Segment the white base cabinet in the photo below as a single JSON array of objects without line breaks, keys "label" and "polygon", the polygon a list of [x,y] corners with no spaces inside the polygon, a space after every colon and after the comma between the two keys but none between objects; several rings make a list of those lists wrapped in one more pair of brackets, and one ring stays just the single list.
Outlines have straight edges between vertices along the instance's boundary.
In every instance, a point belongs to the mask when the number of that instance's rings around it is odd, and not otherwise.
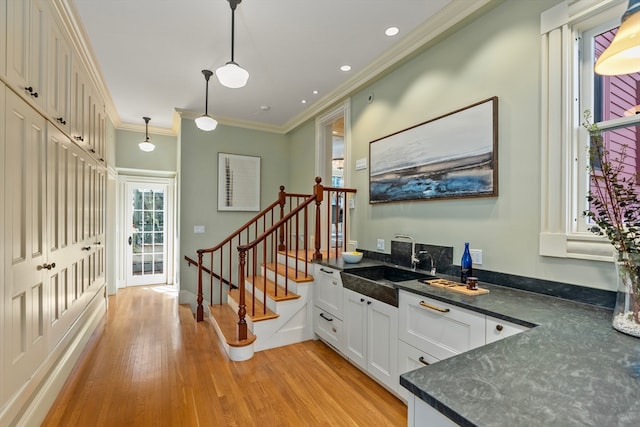
[{"label": "white base cabinet", "polygon": [[397,344],[398,340],[398,308],[347,289],[343,289],[343,300],[344,352],[351,362],[367,372],[387,388],[395,393],[398,393],[399,385]]},{"label": "white base cabinet", "polygon": [[412,395],[409,404],[408,420],[407,421],[408,427],[455,427],[459,425],[416,396]]},{"label": "white base cabinet", "polygon": [[343,333],[342,328],[343,310],[342,306],[343,302],[343,288],[339,270],[316,264],[314,279],[314,294],[313,325],[315,334],[341,354],[343,351]]}]

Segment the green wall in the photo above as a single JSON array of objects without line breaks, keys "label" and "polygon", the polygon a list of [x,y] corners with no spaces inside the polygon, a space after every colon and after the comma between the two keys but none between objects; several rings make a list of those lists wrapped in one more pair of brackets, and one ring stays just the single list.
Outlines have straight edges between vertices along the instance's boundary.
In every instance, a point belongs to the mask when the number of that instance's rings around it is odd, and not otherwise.
[{"label": "green wall", "polygon": [[[482,269],[613,290],[615,286],[613,266],[609,263],[542,257],[538,255],[541,207],[540,196],[541,170],[540,131],[540,49],[539,18],[541,12],[557,4],[559,0],[508,0],[438,43],[378,81],[351,96],[352,166],[356,159],[367,158],[371,141],[493,96],[499,96],[499,196],[495,198],[411,202],[370,205],[368,201],[368,170],[352,171],[351,183],[358,191],[352,222],[351,236],[362,249],[376,250],[376,239],[384,239],[388,253],[391,239],[398,233],[411,234],[418,242],[454,246],[454,262],[458,264],[465,241],[470,241],[471,247],[484,250]],[[292,178],[292,182],[308,180],[308,170],[299,170]],[[296,159],[311,147],[291,147]],[[309,134],[308,124],[290,135]],[[367,95],[374,93],[374,102],[367,104]]]},{"label": "green wall", "polygon": [[[261,158],[261,209],[276,200],[280,184],[289,187],[290,162],[289,137],[285,135],[221,125],[211,132],[204,132],[196,128],[193,120],[184,118],[181,123],[179,173],[180,209],[179,220],[180,252],[180,289],[195,294],[197,287],[195,267],[188,268],[183,260],[184,254],[196,258],[196,249],[212,247],[258,213],[251,212],[217,211],[218,153],[257,156]],[[195,225],[205,225],[205,233],[195,235],[194,230]]]},{"label": "green wall", "polygon": [[115,140],[116,148],[116,167],[142,170],[171,171],[175,172],[177,169],[177,162],[176,158],[177,148],[177,138],[174,136],[150,134],[150,141],[157,146],[153,152],[142,152],[137,145],[145,139],[145,133],[126,130],[116,130]]}]

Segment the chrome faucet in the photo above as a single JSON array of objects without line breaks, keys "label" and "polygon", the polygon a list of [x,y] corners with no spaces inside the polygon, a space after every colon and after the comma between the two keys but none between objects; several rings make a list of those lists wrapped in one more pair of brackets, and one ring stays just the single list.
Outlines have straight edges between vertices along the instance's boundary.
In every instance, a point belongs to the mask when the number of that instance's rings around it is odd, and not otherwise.
[{"label": "chrome faucet", "polygon": [[430,262],[430,273],[433,277],[436,273],[436,268],[435,268],[433,256],[427,251],[425,250],[423,250],[419,252],[418,255],[425,254],[429,256]]},{"label": "chrome faucet", "polygon": [[415,241],[413,237],[409,235],[401,234],[396,234],[395,238],[402,238],[411,240],[411,265],[412,271],[415,271],[419,261],[418,257],[416,256],[415,247]]}]

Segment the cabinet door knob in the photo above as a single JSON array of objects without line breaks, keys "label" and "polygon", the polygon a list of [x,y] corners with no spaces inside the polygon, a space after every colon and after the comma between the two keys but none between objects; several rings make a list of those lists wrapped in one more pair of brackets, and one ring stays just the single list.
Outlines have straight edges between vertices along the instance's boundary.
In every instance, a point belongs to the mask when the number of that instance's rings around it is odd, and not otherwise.
[{"label": "cabinet door knob", "polygon": [[502,331],[504,329],[503,325],[499,324],[496,325],[496,330],[498,331]]},{"label": "cabinet door knob", "polygon": [[370,305],[372,302],[373,301],[367,301],[367,305]]},{"label": "cabinet door knob", "polygon": [[364,298],[360,298],[360,302],[363,303],[365,302]]},{"label": "cabinet door knob", "polygon": [[91,248],[91,246],[85,246],[80,248],[82,249],[80,250],[86,251],[84,250],[89,251]]}]

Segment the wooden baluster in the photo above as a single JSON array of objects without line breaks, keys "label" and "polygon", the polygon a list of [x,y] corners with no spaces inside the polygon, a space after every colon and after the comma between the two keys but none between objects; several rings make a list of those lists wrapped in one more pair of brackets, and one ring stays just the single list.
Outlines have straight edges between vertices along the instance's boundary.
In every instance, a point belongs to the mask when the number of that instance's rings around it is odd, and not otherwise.
[{"label": "wooden baluster", "polygon": [[244,271],[246,260],[246,250],[239,250],[239,266],[238,270],[239,280],[239,305],[238,314],[239,318],[238,325],[238,340],[243,340],[247,339],[247,325],[245,317],[246,315],[245,288],[245,282]]},{"label": "wooden baluster", "polygon": [[321,208],[320,208],[323,198],[323,187],[321,184],[321,177],[316,177],[315,180],[314,191],[316,207],[315,234],[316,237],[315,242],[315,251],[313,255],[313,259],[318,260],[322,260],[322,254],[320,250],[321,246]]},{"label": "wooden baluster", "polygon": [[[280,219],[284,218],[284,209],[286,202],[286,193],[284,192],[285,186],[280,186],[279,198],[280,212]],[[279,239],[279,245],[278,250],[283,251],[286,249],[284,242],[284,228],[280,226]],[[272,223],[271,225],[273,225],[273,221]]]},{"label": "wooden baluster", "polygon": [[202,269],[203,255],[202,251],[198,251],[198,280],[197,301],[197,305],[196,318],[197,322],[204,321],[204,314],[202,302],[203,302],[202,279]]}]

